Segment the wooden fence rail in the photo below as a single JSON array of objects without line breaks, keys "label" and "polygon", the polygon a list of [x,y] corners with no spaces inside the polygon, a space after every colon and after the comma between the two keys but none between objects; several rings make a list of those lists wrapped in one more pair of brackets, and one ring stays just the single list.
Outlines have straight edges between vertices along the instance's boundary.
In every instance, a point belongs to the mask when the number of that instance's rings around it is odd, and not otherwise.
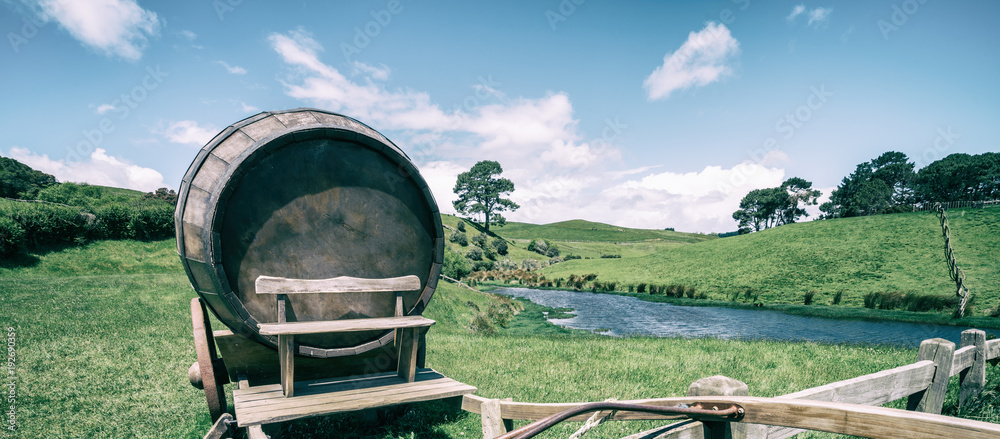
[{"label": "wooden fence rail", "polygon": [[[915,363],[780,396],[775,400],[791,400],[836,403],[813,407],[819,414],[824,411],[853,410],[850,405],[840,406],[835,404],[876,406],[907,397],[907,410],[939,415],[943,406],[949,379],[958,374],[960,387],[959,402],[960,406],[982,391],[985,384],[986,363],[1000,361],[1000,339],[987,341],[983,330],[971,329],[962,333],[961,344],[958,350],[953,342],[938,338],[925,340],[921,343]],[[511,420],[536,420],[575,406],[580,403],[526,403],[482,398],[474,395],[466,395],[462,405],[464,410],[482,414],[484,438],[491,439],[507,432],[511,427]],[[773,439],[787,438],[804,431],[787,425],[811,427],[801,423],[771,421],[771,425],[751,424],[728,431],[726,437],[738,438]],[[697,381],[689,388],[688,397],[715,395],[741,398],[748,394],[747,385],[727,377],[709,377]],[[694,421],[685,421],[679,424],[638,433],[625,439],[689,439],[704,438],[706,426]],[[661,415],[625,412],[612,415],[611,420],[648,419],[669,419]],[[907,437],[906,422],[897,426],[888,409],[876,410],[872,412],[886,416],[887,423],[903,429],[898,432],[900,437]],[[661,405],[674,402],[680,398],[660,398],[622,402]],[[573,420],[584,420],[589,416],[581,416]],[[971,426],[978,422],[968,421]],[[960,424],[965,420],[955,420]]]}]

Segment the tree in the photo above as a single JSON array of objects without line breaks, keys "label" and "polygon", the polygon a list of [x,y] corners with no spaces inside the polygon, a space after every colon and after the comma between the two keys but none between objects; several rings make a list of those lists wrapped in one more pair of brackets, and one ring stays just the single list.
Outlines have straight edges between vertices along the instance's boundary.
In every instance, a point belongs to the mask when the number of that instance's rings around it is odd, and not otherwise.
[{"label": "tree", "polygon": [[1000,198],[1000,153],[989,152],[978,155],[972,155],[961,153],[952,154],[923,168],[917,173],[915,181],[916,196],[919,202],[982,201]]},{"label": "tree", "polygon": [[803,206],[816,205],[821,192],[812,188],[812,183],[801,178],[793,177],[783,182],[781,186],[773,188],[756,189],[747,194],[740,202],[740,209],[733,213],[733,218],[738,221],[740,229],[745,232],[752,230],[758,231],[777,226],[796,222],[800,217],[808,215]]},{"label": "tree", "polygon": [[0,157],[0,197],[11,198],[30,199],[34,199],[40,190],[46,187],[56,184],[56,179],[51,175],[35,170],[28,166],[13,159],[4,157]]},{"label": "tree", "polygon": [[862,216],[884,213],[892,207],[910,204],[914,202],[913,182],[915,177],[914,166],[902,152],[889,151],[868,162],[859,164],[854,172],[843,179],[841,183],[831,194],[830,200],[819,207],[827,218]]},{"label": "tree", "polygon": [[458,198],[453,204],[458,213],[471,215],[484,214],[483,224],[487,233],[491,223],[501,226],[505,224],[506,220],[500,213],[506,211],[513,211],[521,207],[512,201],[502,197],[514,191],[514,184],[508,179],[499,177],[503,170],[498,162],[485,160],[476,163],[470,170],[459,175],[454,190]]},{"label": "tree", "polygon": [[809,215],[803,207],[799,207],[800,202],[802,206],[817,205],[818,199],[821,195],[821,191],[812,188],[812,183],[801,178],[797,177],[792,177],[782,183],[781,188],[785,190],[789,198],[785,208],[779,211],[779,225],[794,223],[798,218]]},{"label": "tree", "polygon": [[751,228],[755,231],[760,231],[778,225],[779,213],[787,208],[788,198],[787,192],[779,187],[753,190],[742,199],[739,205],[740,209],[733,213],[733,218],[737,220],[741,229],[747,229]]}]

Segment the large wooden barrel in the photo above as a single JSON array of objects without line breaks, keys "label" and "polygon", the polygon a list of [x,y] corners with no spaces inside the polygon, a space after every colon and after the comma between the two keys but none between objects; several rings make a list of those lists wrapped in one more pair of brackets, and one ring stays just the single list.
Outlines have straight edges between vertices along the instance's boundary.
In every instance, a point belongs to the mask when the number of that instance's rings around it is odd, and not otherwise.
[{"label": "large wooden barrel", "polygon": [[[405,153],[380,133],[350,117],[315,109],[297,109],[287,111],[265,112],[233,124],[214,137],[197,155],[182,181],[175,215],[178,253],[193,286],[219,320],[235,332],[273,347],[277,338],[258,334],[257,323],[278,321],[274,295],[255,295],[254,280],[260,275],[313,279],[342,276],[381,278],[414,275],[420,277],[422,289],[402,295],[407,315],[421,314],[434,293],[443,258],[444,239],[438,208],[428,187]],[[298,294],[289,297],[294,320],[306,321],[393,316],[396,295],[389,293]],[[296,337],[301,355],[324,358],[361,354],[393,342],[393,332],[364,332]]]}]

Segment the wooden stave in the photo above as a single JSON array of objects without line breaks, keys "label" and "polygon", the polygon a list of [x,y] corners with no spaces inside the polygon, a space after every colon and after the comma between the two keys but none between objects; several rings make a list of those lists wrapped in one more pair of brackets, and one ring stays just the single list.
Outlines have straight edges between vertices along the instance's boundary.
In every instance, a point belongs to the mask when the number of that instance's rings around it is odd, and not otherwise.
[{"label": "wooden stave", "polygon": [[[367,147],[382,154],[395,163],[402,174],[419,188],[433,221],[432,251],[431,266],[418,298],[407,310],[407,315],[419,315],[426,307],[435,290],[443,262],[444,237],[438,207],[429,188],[407,155],[389,140],[376,131],[356,120],[339,114],[310,108],[301,108],[278,112],[265,112],[242,120],[224,129],[202,148],[185,175],[178,196],[178,204],[175,213],[178,241],[178,253],[189,279],[199,295],[218,318],[235,332],[274,348],[277,337],[260,336],[256,331],[258,320],[247,311],[229,284],[229,279],[219,258],[221,252],[216,222],[220,201],[227,199],[225,191],[235,190],[231,183],[248,170],[241,166],[262,149],[273,152],[288,144],[319,138],[353,142]],[[210,188],[206,189],[194,184],[207,161],[221,158],[213,153],[234,136],[244,135],[250,142],[235,156],[229,155],[227,172]],[[392,344],[394,332],[390,331],[381,337],[353,347],[335,348],[319,348],[303,344],[299,346],[298,354],[312,357],[325,358],[360,354]],[[192,190],[203,192],[204,218],[200,225],[191,223],[187,217]],[[283,127],[262,136],[253,137],[243,129],[262,121],[282,123]],[[308,119],[288,117],[312,115],[317,123],[308,123]],[[212,243],[211,248],[198,248],[206,239]],[[192,255],[190,242],[202,253]]]}]

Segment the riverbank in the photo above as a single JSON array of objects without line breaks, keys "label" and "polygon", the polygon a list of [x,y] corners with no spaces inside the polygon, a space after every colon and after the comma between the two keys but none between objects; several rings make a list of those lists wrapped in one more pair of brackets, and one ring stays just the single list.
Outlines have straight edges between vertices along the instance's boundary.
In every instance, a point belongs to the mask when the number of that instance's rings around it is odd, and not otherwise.
[{"label": "riverbank", "polygon": [[[841,320],[872,321],[887,321],[907,323],[976,327],[982,329],[1000,329],[1000,318],[978,316],[959,319],[954,318],[948,313],[918,312],[871,309],[854,306],[779,304],[756,304],[741,302],[668,297],[657,295],[623,292],[602,292],[580,291],[579,294],[606,294],[633,297],[643,301],[667,303],[680,306],[715,307],[754,310],[771,310],[793,315]],[[523,288],[518,285],[489,282],[482,284],[478,287],[486,292],[501,288]],[[564,288],[546,287],[529,287],[533,289],[569,291]]]}]

